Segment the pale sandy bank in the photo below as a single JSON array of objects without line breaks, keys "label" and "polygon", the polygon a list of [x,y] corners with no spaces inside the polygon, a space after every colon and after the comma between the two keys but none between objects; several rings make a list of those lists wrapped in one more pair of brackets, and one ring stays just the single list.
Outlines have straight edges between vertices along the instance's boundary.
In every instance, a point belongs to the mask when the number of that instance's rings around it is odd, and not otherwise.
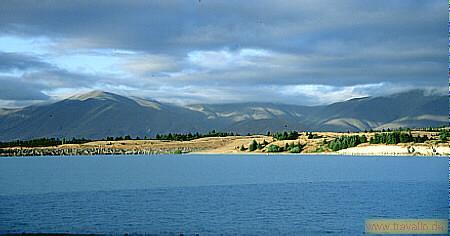
[{"label": "pale sandy bank", "polygon": [[363,145],[338,151],[337,153],[345,155],[398,155],[406,155],[435,156],[446,156],[450,155],[450,146],[444,144],[442,145],[433,145],[416,144],[412,145]]}]

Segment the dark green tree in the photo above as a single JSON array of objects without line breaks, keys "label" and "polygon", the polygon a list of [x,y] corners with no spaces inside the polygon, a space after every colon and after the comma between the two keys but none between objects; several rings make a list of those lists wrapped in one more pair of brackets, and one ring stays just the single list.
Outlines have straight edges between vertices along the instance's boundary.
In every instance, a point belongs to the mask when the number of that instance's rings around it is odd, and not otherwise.
[{"label": "dark green tree", "polygon": [[248,151],[255,151],[257,148],[258,143],[254,140],[253,140],[251,144],[250,144],[248,149],[250,150]]}]

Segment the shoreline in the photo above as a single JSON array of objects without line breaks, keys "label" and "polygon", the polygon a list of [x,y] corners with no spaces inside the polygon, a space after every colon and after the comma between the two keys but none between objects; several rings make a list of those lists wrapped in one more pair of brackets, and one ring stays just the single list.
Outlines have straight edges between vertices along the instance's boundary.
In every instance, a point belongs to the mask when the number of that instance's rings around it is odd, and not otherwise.
[{"label": "shoreline", "polygon": [[377,157],[405,157],[428,158],[449,158],[449,155],[417,155],[393,154],[389,155],[385,154],[345,154],[325,152],[321,153],[244,153],[217,153],[207,152],[209,153],[201,152],[189,152],[187,153],[176,154],[172,153],[164,153],[142,154],[96,154],[80,155],[76,154],[72,155],[34,155],[12,156],[0,155],[0,159],[28,158],[51,157],[57,158],[60,157],[100,157],[98,156],[107,157],[120,157],[129,156],[152,157],[165,156],[169,155],[174,156],[178,156],[181,158],[184,156],[202,156],[212,158],[216,155],[223,156],[254,156],[259,158],[264,157],[277,156],[304,157],[313,156],[336,157]]},{"label": "shoreline", "polygon": [[[210,152],[206,153],[202,152],[194,152],[190,153],[184,153],[180,155],[203,155],[207,156],[212,155],[224,155],[224,156],[228,155],[232,156],[233,155],[245,155],[252,156],[250,155],[261,156],[284,156],[282,155],[291,156],[341,156],[345,157],[356,156],[379,157],[439,157],[439,158],[443,157],[448,158],[448,156],[446,155],[424,155],[402,154],[393,154],[389,155],[385,154],[360,154],[354,153],[348,154],[344,154],[333,152],[311,153],[288,153],[284,152],[276,153],[214,153]],[[156,155],[168,155],[166,154],[153,154]]]},{"label": "shoreline", "polygon": [[116,156],[125,155],[143,155],[154,156],[152,155],[179,154],[188,155],[192,154],[209,155],[256,155],[260,156],[281,155],[301,155],[306,156],[315,155],[338,156],[425,156],[448,157],[450,152],[450,147],[449,143],[405,143],[393,145],[375,144],[361,144],[355,147],[344,149],[334,152],[329,150],[323,151],[317,151],[320,147],[320,141],[314,140],[305,142],[305,140],[292,140],[278,141],[270,140],[269,144],[275,144],[282,146],[289,143],[298,142],[304,142],[305,147],[300,153],[278,152],[269,152],[264,149],[252,151],[243,151],[239,150],[239,146],[250,143],[255,139],[261,140],[269,140],[269,137],[253,136],[250,137],[214,138],[208,138],[205,140],[181,141],[150,141],[144,140],[122,141],[109,142],[107,141],[100,141],[83,144],[69,144],[50,147],[22,147],[0,148],[0,157],[48,156],[77,156],[112,155]]},{"label": "shoreline", "polygon": [[[219,155],[226,154],[249,155],[330,155],[353,156],[444,156],[446,157],[450,155],[450,141],[444,142],[439,142],[439,132],[417,131],[411,131],[412,135],[417,136],[427,136],[428,140],[422,143],[413,143],[415,142],[392,144],[371,144],[367,141],[353,147],[339,150],[333,151],[328,144],[333,141],[344,136],[351,136],[362,135],[366,136],[367,140],[375,136],[376,133],[369,132],[349,133],[323,132],[314,132],[316,138],[312,138],[306,134],[300,134],[295,140],[278,140],[271,136],[262,135],[211,137],[200,138],[187,141],[149,140],[94,141],[81,144],[63,144],[55,146],[41,147],[8,147],[0,148],[0,157],[13,156],[78,156],[82,155],[86,156],[97,155],[149,155],[172,154],[194,154]],[[290,153],[288,147],[297,145],[296,153]],[[273,145],[281,148],[281,150],[274,151],[269,149]],[[257,147],[250,148],[252,144],[258,144]]]}]

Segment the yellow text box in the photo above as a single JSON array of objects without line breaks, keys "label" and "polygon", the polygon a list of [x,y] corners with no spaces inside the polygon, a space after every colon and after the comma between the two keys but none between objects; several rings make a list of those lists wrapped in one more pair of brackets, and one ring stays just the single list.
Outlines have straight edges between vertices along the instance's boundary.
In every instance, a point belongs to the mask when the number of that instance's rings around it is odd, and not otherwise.
[{"label": "yellow text box", "polygon": [[371,234],[448,234],[448,220],[444,219],[368,219],[365,223],[365,229],[366,233]]}]

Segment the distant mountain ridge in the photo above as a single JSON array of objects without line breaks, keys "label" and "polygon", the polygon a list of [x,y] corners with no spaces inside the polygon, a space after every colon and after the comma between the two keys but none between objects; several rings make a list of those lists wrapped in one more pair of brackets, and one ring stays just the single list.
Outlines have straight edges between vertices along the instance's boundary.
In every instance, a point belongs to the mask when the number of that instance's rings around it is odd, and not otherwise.
[{"label": "distant mountain ridge", "polygon": [[262,133],[289,130],[314,131],[354,131],[374,129],[408,127],[422,127],[448,125],[448,96],[430,95],[421,90],[412,91],[381,97],[367,97],[354,99],[323,106],[303,106],[267,103],[204,104],[189,105],[184,107],[141,98],[120,96],[109,92],[95,91],[70,97],[66,99],[50,104],[35,105],[19,109],[0,109],[0,140],[29,139],[41,137],[67,137],[102,138],[108,136],[122,136],[126,135],[154,137],[158,133],[166,133],[207,132],[213,129],[228,132],[236,132],[241,134],[254,133]]}]

